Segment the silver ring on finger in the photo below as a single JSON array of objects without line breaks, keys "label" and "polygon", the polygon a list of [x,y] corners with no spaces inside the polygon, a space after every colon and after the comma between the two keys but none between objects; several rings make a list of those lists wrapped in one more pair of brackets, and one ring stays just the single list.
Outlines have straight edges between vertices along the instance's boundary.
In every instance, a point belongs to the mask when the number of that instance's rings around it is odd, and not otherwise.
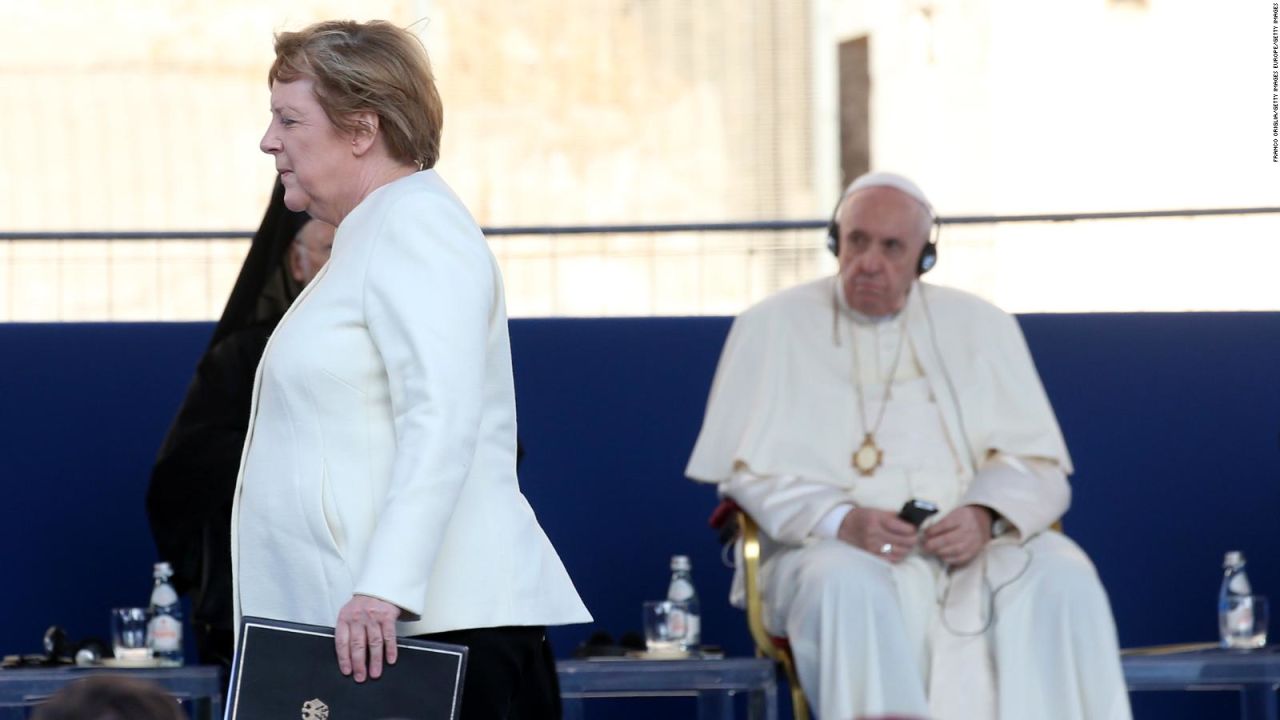
[{"label": "silver ring on finger", "polygon": [[880,554],[886,556],[892,553],[893,549],[893,545],[890,543],[884,543],[880,548]]}]

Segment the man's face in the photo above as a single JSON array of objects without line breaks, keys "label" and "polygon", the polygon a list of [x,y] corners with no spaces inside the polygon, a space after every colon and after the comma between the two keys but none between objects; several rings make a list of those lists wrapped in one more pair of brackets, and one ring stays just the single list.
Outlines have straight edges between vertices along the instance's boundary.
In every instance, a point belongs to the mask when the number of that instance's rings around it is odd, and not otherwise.
[{"label": "man's face", "polygon": [[291,277],[302,285],[309,283],[329,259],[332,248],[335,229],[332,225],[315,219],[307,221],[299,231],[291,244],[289,252],[289,266]]},{"label": "man's face", "polygon": [[871,187],[854,194],[842,204],[837,216],[839,229],[839,272],[846,300],[853,309],[868,316],[880,317],[892,314],[902,309],[916,274],[917,265],[929,233],[930,217],[924,207],[913,198],[896,189],[887,187]]}]

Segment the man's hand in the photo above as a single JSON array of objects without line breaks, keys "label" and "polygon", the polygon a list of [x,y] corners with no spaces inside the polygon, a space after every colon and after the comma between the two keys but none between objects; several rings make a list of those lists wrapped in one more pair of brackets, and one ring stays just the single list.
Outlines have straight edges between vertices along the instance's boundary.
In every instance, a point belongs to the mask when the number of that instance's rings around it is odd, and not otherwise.
[{"label": "man's hand", "polygon": [[993,517],[990,511],[983,507],[974,505],[965,505],[954,509],[924,532],[924,551],[935,555],[950,566],[962,566],[974,559],[982,550],[990,539]]},{"label": "man's hand", "polygon": [[363,595],[355,595],[340,610],[335,627],[335,645],[339,668],[343,675],[354,675],[355,682],[363,682],[366,677],[366,665],[369,677],[376,679],[381,676],[384,656],[387,664],[395,664],[397,657],[396,632],[395,622],[401,612],[399,607],[380,599]]},{"label": "man's hand", "polygon": [[[917,541],[917,529],[909,523],[900,519],[895,512],[861,507],[855,507],[846,514],[841,523],[837,535],[838,539],[857,547],[893,563],[901,562],[914,547]],[[891,546],[888,552],[883,552],[886,545]]]}]

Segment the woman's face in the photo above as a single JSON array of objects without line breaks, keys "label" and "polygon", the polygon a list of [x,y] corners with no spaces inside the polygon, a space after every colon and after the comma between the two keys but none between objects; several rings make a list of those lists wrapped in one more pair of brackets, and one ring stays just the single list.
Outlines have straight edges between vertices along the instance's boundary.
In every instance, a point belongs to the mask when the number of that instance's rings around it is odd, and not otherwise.
[{"label": "woman's face", "polygon": [[337,129],[330,121],[315,97],[312,79],[302,78],[292,82],[274,82],[271,91],[271,121],[260,143],[260,150],[275,157],[275,164],[285,190],[284,204],[293,211],[306,211],[313,217],[335,225],[342,219],[336,212],[342,205],[343,178],[350,177],[349,165],[353,160],[351,137]]}]

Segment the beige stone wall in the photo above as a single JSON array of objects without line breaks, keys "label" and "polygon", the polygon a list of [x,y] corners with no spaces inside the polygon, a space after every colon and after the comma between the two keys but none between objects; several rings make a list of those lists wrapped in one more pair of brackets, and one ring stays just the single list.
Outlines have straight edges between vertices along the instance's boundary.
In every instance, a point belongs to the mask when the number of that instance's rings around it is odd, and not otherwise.
[{"label": "beige stone wall", "polygon": [[[1258,1],[1206,4],[1189,0],[1062,3],[1049,0],[827,0],[830,34],[821,44],[869,34],[872,58],[872,165],[915,176],[943,215],[992,215],[1280,206],[1280,164],[1272,163],[1270,125],[1270,3]],[[1280,309],[1280,215],[1250,217],[1029,224],[953,228],[943,234],[939,266],[930,278],[969,289],[1013,311],[1266,310]]]},{"label": "beige stone wall", "polygon": [[268,117],[265,74],[271,58],[271,32],[358,7],[365,13],[408,18],[412,2],[289,2],[285,0],[111,0],[44,0],[0,5],[0,23],[11,31],[0,50],[0,136],[9,139],[0,146],[0,226],[14,230],[59,229],[246,229],[256,225],[270,191],[272,163],[255,148]]},{"label": "beige stone wall", "polygon": [[423,32],[438,68],[447,115],[442,168],[483,223],[499,225],[715,220],[810,216],[815,196],[808,175],[810,163],[807,0],[488,0],[441,0],[432,4],[434,21]]},{"label": "beige stone wall", "polygon": [[[356,2],[279,0],[155,1],[48,0],[0,5],[0,23],[20,31],[0,51],[0,230],[250,229],[257,224],[269,193],[273,163],[256,148],[268,117],[265,74],[271,59],[271,33],[327,17],[386,18],[419,31],[432,55],[446,108],[441,171],[484,225],[507,225],[703,221],[812,216],[816,205],[810,165],[807,0],[377,0]],[[0,243],[0,318],[206,318],[217,314],[245,244],[144,243],[136,245]],[[676,256],[677,275],[699,278],[693,286],[651,276],[662,262],[648,256],[689,239],[632,239],[634,261],[620,263],[597,255],[619,239],[594,242],[494,241],[507,270],[512,314],[734,311],[763,292],[744,278],[715,271],[703,252]],[[599,274],[607,264],[612,282],[638,288],[627,301],[601,300]],[[774,275],[763,291],[794,281],[795,275]],[[749,238],[718,238],[745,251]],[[183,292],[162,290],[169,275]]]},{"label": "beige stone wall", "polygon": [[[1068,3],[1031,0],[177,0],[40,0],[0,3],[0,23],[11,31],[0,48],[0,230],[252,229],[259,220],[272,179],[272,163],[256,149],[268,116],[265,80],[272,32],[328,17],[385,17],[418,30],[433,57],[447,110],[441,171],[486,226],[813,218],[827,213],[839,187],[836,44],[861,34],[870,36],[870,145],[872,165],[915,176],[943,214],[1003,214],[1278,204],[1280,171],[1270,160],[1270,18],[1266,2],[1227,2],[1209,12],[1192,0]],[[934,280],[971,289],[1014,311],[1276,309],[1280,219],[1248,218],[949,228]],[[513,315],[734,312],[774,290],[833,268],[813,233],[494,238]],[[0,319],[208,318],[219,313],[245,242],[0,243]]]}]

